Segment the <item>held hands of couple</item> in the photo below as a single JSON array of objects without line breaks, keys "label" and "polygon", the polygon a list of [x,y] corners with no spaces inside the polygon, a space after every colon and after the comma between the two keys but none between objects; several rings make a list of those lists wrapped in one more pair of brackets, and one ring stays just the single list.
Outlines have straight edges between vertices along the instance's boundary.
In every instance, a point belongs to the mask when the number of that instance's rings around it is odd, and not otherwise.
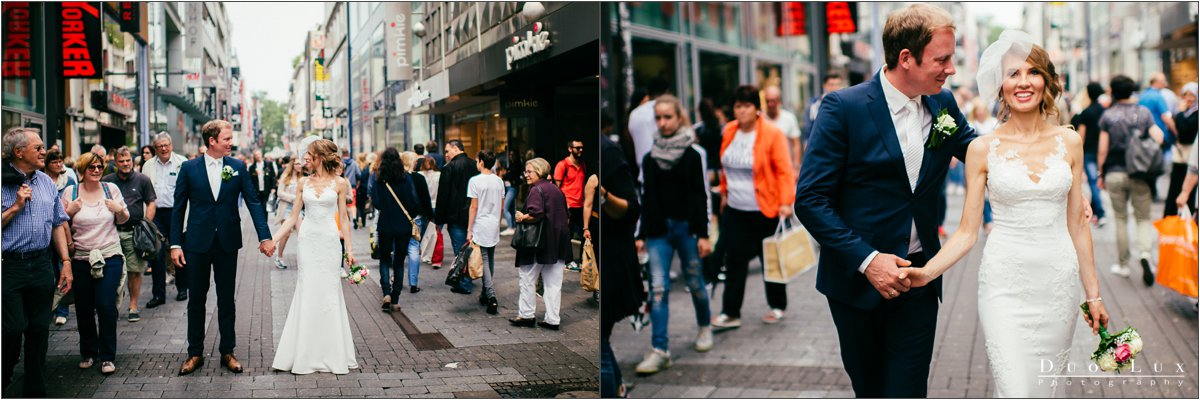
[{"label": "held hands of couple", "polygon": [[260,253],[264,254],[265,256],[270,257],[274,255],[275,247],[274,240],[268,239],[260,242],[259,249]]},{"label": "held hands of couple", "polygon": [[893,299],[906,292],[913,286],[909,276],[912,268],[899,268],[911,266],[911,262],[891,254],[878,253],[870,262],[863,273],[874,288],[886,299]]}]

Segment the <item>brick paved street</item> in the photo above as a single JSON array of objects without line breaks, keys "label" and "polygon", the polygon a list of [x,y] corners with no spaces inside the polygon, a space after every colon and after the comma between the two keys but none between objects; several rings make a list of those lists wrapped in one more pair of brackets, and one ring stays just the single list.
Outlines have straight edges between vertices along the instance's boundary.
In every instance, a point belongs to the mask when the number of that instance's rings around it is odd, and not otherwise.
[{"label": "brick paved street", "polygon": [[[434,270],[423,264],[420,277],[422,292],[413,295],[406,289],[401,296],[402,313],[387,314],[379,311],[378,261],[370,260],[367,229],[353,231],[357,259],[371,267],[370,283],[343,286],[360,368],[342,376],[324,373],[301,375],[270,371],[275,341],[279,338],[294,290],[296,241],[289,243],[284,259],[292,268],[278,271],[269,259],[257,252],[249,216],[243,211],[245,245],[240,254],[237,282],[237,354],[246,371],[235,375],[218,366],[215,288],[209,294],[205,349],[207,363],[190,376],[178,377],[177,372],[186,355],[186,302],[176,302],[174,287],[168,289],[168,304],[154,309],[143,308],[149,298],[151,281],[147,275],[142,287],[141,322],[128,323],[123,305],[118,322],[118,372],[105,378],[97,368],[78,370],[78,336],[74,308],[67,325],[51,328],[47,381],[49,397],[148,398],[386,397],[391,398],[440,398],[598,396],[598,308],[588,303],[589,294],[579,287],[579,273],[565,271],[560,331],[511,327],[506,319],[516,315],[518,295],[517,270],[513,267],[514,251],[505,243],[496,248],[496,285],[500,306],[500,315],[490,316],[475,302],[482,283],[477,281],[474,296],[453,294],[443,283],[447,269]],[[448,235],[446,239],[447,266],[452,258]],[[17,383],[24,372],[17,367]],[[20,393],[18,382],[10,393]],[[539,304],[538,319],[545,309]]]},{"label": "brick paved street", "polygon": [[[716,334],[715,348],[706,354],[691,349],[697,332],[689,297],[681,278],[673,283],[671,300],[670,347],[675,366],[650,377],[638,377],[633,370],[650,346],[650,327],[635,333],[628,322],[619,323],[612,340],[626,382],[634,385],[629,397],[712,397],[854,397],[848,378],[842,368],[838,343],[826,299],[815,290],[815,268],[788,284],[789,302],[786,318],[780,324],[768,325],[759,321],[767,309],[761,281],[761,269],[754,264],[748,281],[741,329]],[[1142,372],[1102,378],[1060,378],[1057,383],[1066,389],[1066,397],[1113,398],[1197,398],[1198,320],[1191,300],[1161,286],[1144,287],[1138,267],[1129,279],[1112,276],[1107,270],[1116,260],[1114,222],[1107,225],[1093,231],[1102,294],[1112,318],[1111,327],[1119,330],[1130,324],[1138,328],[1147,344],[1137,363]],[[945,300],[940,306],[932,368],[929,380],[930,397],[992,397],[994,393],[977,312],[977,269],[984,242],[983,235],[975,249],[945,276]],[[1098,340],[1079,322],[1069,359],[1082,369],[1068,375],[1096,375],[1085,370]],[[962,196],[949,196],[948,232],[957,225],[962,206]],[[722,287],[711,301],[714,316],[720,312]],[[1153,215],[1161,215],[1162,203],[1155,203]],[[1148,375],[1181,376],[1168,378],[1136,378]],[[1182,364],[1183,372],[1178,371],[1176,364]]]}]

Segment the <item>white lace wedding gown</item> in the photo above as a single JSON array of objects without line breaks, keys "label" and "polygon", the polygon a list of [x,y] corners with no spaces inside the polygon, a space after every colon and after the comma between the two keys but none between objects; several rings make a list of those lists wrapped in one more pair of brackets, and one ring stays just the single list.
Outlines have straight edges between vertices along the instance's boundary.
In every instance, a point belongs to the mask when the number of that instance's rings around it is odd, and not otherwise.
[{"label": "white lace wedding gown", "polygon": [[342,254],[335,219],[337,212],[337,193],[330,186],[319,190],[307,185],[303,191],[304,221],[298,232],[297,279],[295,292],[281,336],[278,342],[272,368],[297,374],[309,374],[315,372],[348,373],[350,369],[358,369],[346,304],[343,295],[341,274]]},{"label": "white lace wedding gown", "polygon": [[1057,386],[1050,386],[1051,379],[1039,380],[1039,376],[1059,375],[1065,367],[1076,323],[1080,318],[1081,285],[1078,274],[1078,259],[1067,228],[1067,196],[1072,184],[1072,171],[1065,158],[1067,148],[1059,135],[1056,150],[1044,159],[1045,171],[1034,175],[1027,164],[1012,149],[998,154],[999,140],[993,138],[989,146],[987,186],[994,212],[994,227],[987,239],[979,269],[978,311],[985,337],[986,349],[994,380],[996,397],[1054,397]]}]

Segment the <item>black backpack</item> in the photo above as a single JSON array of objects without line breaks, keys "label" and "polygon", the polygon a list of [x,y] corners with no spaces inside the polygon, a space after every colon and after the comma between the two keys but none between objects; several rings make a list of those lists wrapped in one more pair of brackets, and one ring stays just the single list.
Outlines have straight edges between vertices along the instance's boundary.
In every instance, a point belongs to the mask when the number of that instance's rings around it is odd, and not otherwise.
[{"label": "black backpack", "polygon": [[[1164,173],[1164,162],[1162,149],[1149,133],[1150,129],[1146,128],[1138,132],[1129,132],[1128,142],[1125,151],[1126,171],[1131,178],[1153,182],[1156,178]],[[1140,116],[1140,113],[1135,113],[1134,116]],[[1150,127],[1156,126],[1151,122]]]},{"label": "black backpack", "polygon": [[134,225],[133,236],[133,243],[134,249],[143,260],[155,260],[160,253],[165,239],[154,223],[143,218],[140,222]]}]

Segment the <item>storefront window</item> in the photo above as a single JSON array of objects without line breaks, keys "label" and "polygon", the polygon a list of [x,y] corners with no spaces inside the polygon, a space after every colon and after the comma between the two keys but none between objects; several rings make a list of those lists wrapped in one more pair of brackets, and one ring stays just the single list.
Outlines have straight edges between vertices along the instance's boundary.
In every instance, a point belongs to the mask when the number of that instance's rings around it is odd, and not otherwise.
[{"label": "storefront window", "polygon": [[629,16],[632,23],[675,32],[680,31],[680,27],[678,15],[678,3],[672,2],[631,2],[627,4],[629,12]]},{"label": "storefront window", "polygon": [[456,139],[462,141],[467,155],[473,158],[481,149],[488,149],[496,151],[506,147],[508,139],[507,120],[499,117],[499,101],[494,101],[489,103],[464,109],[451,114],[449,124],[459,127],[456,134],[453,130],[447,130],[445,140],[448,141]]},{"label": "storefront window", "polygon": [[702,97],[711,99],[718,108],[727,109],[733,108],[733,93],[735,88],[740,85],[739,74],[739,60],[737,56],[715,52],[699,51],[700,92]]},{"label": "storefront window", "polygon": [[701,38],[720,42],[731,45],[740,45],[740,28],[741,4],[706,2],[704,3],[689,3],[690,9],[690,21],[694,24],[695,36]]},{"label": "storefront window", "polygon": [[646,90],[650,83],[659,78],[666,82],[671,93],[678,93],[678,80],[676,75],[677,67],[677,47],[672,44],[650,40],[635,38],[632,41],[634,84],[636,88]]}]

